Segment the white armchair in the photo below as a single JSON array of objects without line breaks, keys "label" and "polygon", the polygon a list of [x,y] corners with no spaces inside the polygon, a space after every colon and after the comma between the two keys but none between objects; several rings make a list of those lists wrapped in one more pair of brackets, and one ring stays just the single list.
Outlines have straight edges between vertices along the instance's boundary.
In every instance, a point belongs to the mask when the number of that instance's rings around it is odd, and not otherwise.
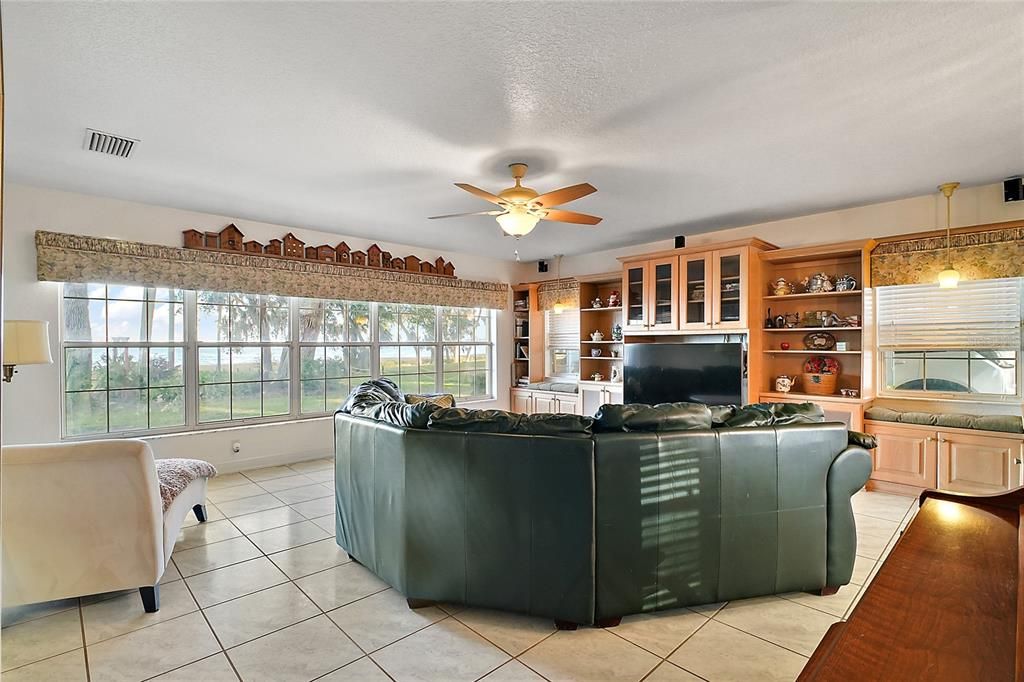
[{"label": "white armchair", "polygon": [[159,583],[187,512],[194,510],[200,522],[205,521],[206,477],[191,482],[163,512],[156,466],[150,446],[142,440],[99,440],[86,442],[2,447],[2,598],[4,607],[139,587],[146,612],[159,610]]}]

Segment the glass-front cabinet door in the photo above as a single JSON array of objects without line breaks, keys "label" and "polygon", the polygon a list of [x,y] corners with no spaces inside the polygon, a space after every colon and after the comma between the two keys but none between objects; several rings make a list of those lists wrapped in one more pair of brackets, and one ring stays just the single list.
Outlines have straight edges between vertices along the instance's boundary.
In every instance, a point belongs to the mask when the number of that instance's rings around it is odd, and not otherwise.
[{"label": "glass-front cabinet door", "polygon": [[680,328],[698,329],[711,327],[712,310],[711,305],[713,291],[710,287],[713,266],[711,253],[680,256]]},{"label": "glass-front cabinet door", "polygon": [[746,283],[748,251],[742,247],[737,249],[723,250],[713,252],[714,283],[715,291],[713,304],[714,308],[713,327],[728,329],[730,328],[741,329],[747,328],[747,293],[748,283]]},{"label": "glass-front cabinet door", "polygon": [[624,330],[642,331],[648,329],[647,294],[647,262],[627,263],[624,267],[623,279],[624,295],[623,303],[624,307]]},{"label": "glass-front cabinet door", "polygon": [[677,329],[679,325],[678,312],[678,274],[679,259],[678,255],[666,258],[650,260],[648,268],[650,278],[649,291],[649,329]]}]

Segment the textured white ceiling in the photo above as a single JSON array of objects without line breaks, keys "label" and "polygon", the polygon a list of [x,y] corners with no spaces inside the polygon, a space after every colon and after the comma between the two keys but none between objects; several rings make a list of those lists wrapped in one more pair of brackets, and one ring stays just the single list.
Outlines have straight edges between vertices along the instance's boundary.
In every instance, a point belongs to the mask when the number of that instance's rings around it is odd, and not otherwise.
[{"label": "textured white ceiling", "polygon": [[[984,184],[1024,170],[1024,12],[1020,3],[586,3],[580,2],[446,3],[73,3],[5,2],[3,7],[7,176],[15,181],[418,245],[511,258],[514,245],[489,217],[428,221],[425,216],[488,208],[450,183],[464,181],[494,191],[508,185],[506,163],[523,160],[532,165],[527,184],[543,191],[588,180],[600,191],[568,206],[606,218],[597,228],[545,223],[518,244],[523,258],[568,254],[930,192],[941,181]],[[124,160],[82,151],[86,126],[142,139],[133,159]]]}]

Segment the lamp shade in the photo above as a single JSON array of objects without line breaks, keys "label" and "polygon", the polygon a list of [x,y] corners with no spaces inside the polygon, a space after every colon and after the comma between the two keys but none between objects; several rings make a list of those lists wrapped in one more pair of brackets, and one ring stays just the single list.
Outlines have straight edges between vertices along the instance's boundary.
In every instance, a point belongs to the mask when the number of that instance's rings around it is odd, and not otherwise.
[{"label": "lamp shade", "polygon": [[36,320],[4,320],[3,354],[3,365],[49,364],[53,362],[50,351],[48,332],[48,322]]},{"label": "lamp shade", "polygon": [[525,207],[517,206],[511,206],[506,213],[499,215],[496,219],[503,231],[511,236],[523,236],[532,231],[537,224],[540,218],[528,212]]}]

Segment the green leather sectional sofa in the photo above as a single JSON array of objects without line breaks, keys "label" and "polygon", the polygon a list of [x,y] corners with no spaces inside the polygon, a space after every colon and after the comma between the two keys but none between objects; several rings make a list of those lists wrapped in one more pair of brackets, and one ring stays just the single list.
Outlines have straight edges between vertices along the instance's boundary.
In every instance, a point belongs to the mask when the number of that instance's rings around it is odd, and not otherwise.
[{"label": "green leather sectional sofa", "polygon": [[833,590],[851,580],[857,536],[849,497],[865,484],[872,466],[866,449],[849,443],[845,425],[821,422],[821,410],[811,405],[760,405],[737,409],[681,403],[656,406],[603,406],[595,418],[572,415],[530,415],[406,405],[391,382],[377,380],[374,387],[349,400],[335,418],[337,541],[355,559],[406,596],[413,607],[433,602],[450,602],[550,617],[564,627],[576,624],[614,625],[625,615],[783,592]]}]

